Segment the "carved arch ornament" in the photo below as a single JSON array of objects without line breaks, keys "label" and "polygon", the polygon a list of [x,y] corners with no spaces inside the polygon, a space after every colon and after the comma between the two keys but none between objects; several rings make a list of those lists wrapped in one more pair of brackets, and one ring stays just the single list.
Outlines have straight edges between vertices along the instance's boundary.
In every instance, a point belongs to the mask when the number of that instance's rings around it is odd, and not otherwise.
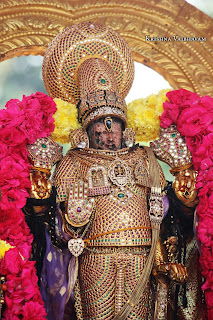
[{"label": "carved arch ornament", "polygon": [[[134,53],[134,59],[155,70],[167,80],[174,89],[183,88],[196,92],[201,95],[213,95],[213,67],[212,63],[213,45],[213,20],[203,13],[183,0],[68,0],[0,0],[0,61],[23,55],[43,55],[52,38],[69,25],[83,21],[97,21],[107,24],[116,30],[126,39]],[[172,41],[152,41],[151,37],[170,37]],[[182,37],[191,38],[196,37],[198,41],[181,41]],[[181,39],[175,41],[173,36],[177,36]]]}]

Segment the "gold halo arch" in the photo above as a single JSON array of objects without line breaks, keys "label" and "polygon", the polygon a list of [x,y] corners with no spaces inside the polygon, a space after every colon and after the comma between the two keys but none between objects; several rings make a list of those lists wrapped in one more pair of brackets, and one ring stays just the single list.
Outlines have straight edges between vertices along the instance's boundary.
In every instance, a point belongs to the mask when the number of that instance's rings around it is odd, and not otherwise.
[{"label": "gold halo arch", "polygon": [[[133,52],[135,61],[140,62],[156,71],[164,77],[174,89],[184,88],[196,92],[201,95],[213,95],[213,68],[212,64],[213,44],[213,20],[203,13],[183,0],[97,0],[1,0],[0,5],[0,62],[16,56],[27,55],[44,55],[47,47],[50,42],[58,33],[71,24],[89,20],[104,23],[118,31],[128,42]],[[174,40],[173,36],[195,38],[204,41],[188,41]],[[152,37],[170,37],[171,41],[150,41]]]}]

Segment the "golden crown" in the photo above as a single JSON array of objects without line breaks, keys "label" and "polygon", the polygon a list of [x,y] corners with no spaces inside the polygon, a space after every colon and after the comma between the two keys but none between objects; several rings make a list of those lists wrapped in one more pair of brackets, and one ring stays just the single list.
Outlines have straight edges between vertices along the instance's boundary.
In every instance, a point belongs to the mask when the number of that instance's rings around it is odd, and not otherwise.
[{"label": "golden crown", "polygon": [[121,36],[112,29],[99,23],[84,22],[68,27],[54,38],[47,50],[44,57],[43,66],[43,76],[44,84],[49,95],[78,105],[79,111],[79,120],[85,128],[93,121],[98,118],[109,115],[121,118],[126,124],[126,105],[124,100],[131,87],[134,76],[134,65],[131,51],[126,42]]}]

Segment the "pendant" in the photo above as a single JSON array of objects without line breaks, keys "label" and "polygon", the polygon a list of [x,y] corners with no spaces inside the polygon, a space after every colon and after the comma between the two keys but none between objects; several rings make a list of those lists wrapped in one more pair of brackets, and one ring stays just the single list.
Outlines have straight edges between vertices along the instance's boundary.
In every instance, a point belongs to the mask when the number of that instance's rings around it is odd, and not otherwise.
[{"label": "pendant", "polygon": [[68,242],[68,248],[72,255],[75,255],[73,256],[78,257],[83,251],[85,246],[84,241],[80,238],[76,239],[70,239]]},{"label": "pendant", "polygon": [[114,186],[111,190],[110,198],[122,205],[126,205],[131,198],[133,194],[128,189],[126,190],[122,190],[119,188]]},{"label": "pendant", "polygon": [[113,184],[117,185],[119,187],[123,187],[130,183],[134,184],[133,183],[132,175],[130,169],[127,164],[123,161],[121,159],[117,158],[116,160],[109,165],[108,174],[109,177]]},{"label": "pendant", "polygon": [[88,196],[92,196],[108,194],[110,193],[110,187],[107,176],[107,172],[104,166],[98,165],[93,165],[89,170],[87,175],[89,188],[88,192]]},{"label": "pendant", "polygon": [[139,159],[137,162],[136,166],[135,164],[134,172],[135,180],[136,184],[148,187],[150,188],[151,186],[151,180],[150,175],[147,168],[146,163],[144,159]]}]

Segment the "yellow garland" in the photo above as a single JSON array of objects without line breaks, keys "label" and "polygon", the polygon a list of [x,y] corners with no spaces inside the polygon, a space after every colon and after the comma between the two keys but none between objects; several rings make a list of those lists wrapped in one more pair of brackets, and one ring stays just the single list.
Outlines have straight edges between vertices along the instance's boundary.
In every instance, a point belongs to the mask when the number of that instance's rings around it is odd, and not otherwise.
[{"label": "yellow garland", "polygon": [[69,143],[70,142],[69,135],[71,131],[77,129],[81,127],[77,119],[77,110],[76,106],[72,104],[62,100],[58,98],[55,98],[54,100],[56,104],[57,110],[55,114],[53,116],[55,120],[55,128],[53,133],[52,134],[52,138],[57,142],[63,144]]},{"label": "yellow garland", "polygon": [[133,101],[127,105],[127,127],[132,128],[136,133],[136,142],[142,142],[140,141],[146,142],[151,141],[159,137],[160,123],[159,117],[163,111],[163,104],[166,100],[166,93],[172,89],[163,89],[156,95],[153,94],[147,97],[148,98],[138,99]]},{"label": "yellow garland", "polygon": [[[159,117],[163,111],[163,104],[166,100],[166,93],[172,89],[163,89],[156,95],[153,94],[147,97],[148,98],[138,99],[133,101],[127,105],[127,127],[132,128],[136,133],[136,142],[142,142],[140,141],[146,142],[151,141],[159,137],[160,122]],[[54,99],[56,104],[57,110],[53,117],[54,117],[55,121],[55,129],[52,134],[52,138],[58,143],[65,144],[70,142],[69,136],[70,132],[77,129],[81,127],[77,119],[77,109],[75,105],[69,103],[57,98]]]},{"label": "yellow garland", "polygon": [[10,244],[3,240],[0,240],[0,259],[3,259],[5,255],[5,254],[9,249],[14,248],[14,247],[10,245]]}]

